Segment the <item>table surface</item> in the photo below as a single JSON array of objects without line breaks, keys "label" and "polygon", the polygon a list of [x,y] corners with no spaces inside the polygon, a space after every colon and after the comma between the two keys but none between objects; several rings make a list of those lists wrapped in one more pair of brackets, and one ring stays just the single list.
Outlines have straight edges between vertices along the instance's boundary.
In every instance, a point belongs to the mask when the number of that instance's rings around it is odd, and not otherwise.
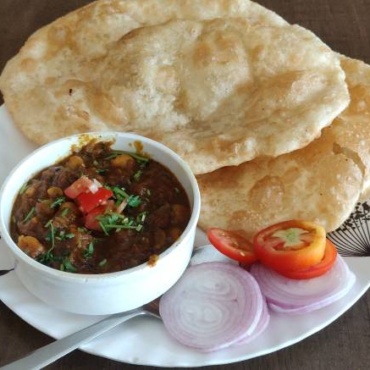
[{"label": "table surface", "polygon": [[[370,361],[370,292],[368,292],[347,312],[328,327],[297,344],[265,356],[233,364],[207,367],[207,369],[255,370],[260,369],[318,370],[322,369],[357,370],[368,369]],[[334,50],[350,57],[360,59],[370,64],[370,0],[260,0],[259,3],[275,11],[291,23],[297,23],[311,30]],[[2,70],[7,60],[16,53],[30,34],[41,26],[70,11],[90,2],[86,0],[0,0],[0,70]],[[44,345],[50,343],[53,339],[26,324],[0,301],[0,366]],[[124,364],[84,353],[80,351],[76,351],[46,368],[48,369],[139,369],[148,367]],[[0,95],[0,104],[4,103]]]}]

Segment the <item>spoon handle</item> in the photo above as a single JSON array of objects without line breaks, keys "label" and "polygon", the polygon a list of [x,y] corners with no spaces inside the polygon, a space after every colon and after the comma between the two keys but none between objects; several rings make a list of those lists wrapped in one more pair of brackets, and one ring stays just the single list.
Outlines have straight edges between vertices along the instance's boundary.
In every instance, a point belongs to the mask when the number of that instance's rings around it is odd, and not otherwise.
[{"label": "spoon handle", "polygon": [[111,315],[102,320],[95,323],[77,332],[55,341],[34,351],[22,358],[0,368],[2,370],[17,370],[22,369],[37,370],[46,366],[76,349],[81,345],[91,340],[108,331],[121,323],[141,314],[147,314],[148,312],[142,308],[132,310],[122,313]]}]

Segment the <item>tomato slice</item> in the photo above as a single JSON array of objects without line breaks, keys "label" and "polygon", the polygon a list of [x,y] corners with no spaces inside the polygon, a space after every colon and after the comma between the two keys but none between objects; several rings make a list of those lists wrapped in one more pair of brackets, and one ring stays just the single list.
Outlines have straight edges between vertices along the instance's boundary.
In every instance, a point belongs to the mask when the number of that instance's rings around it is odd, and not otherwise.
[{"label": "tomato slice", "polygon": [[241,263],[249,265],[253,263],[257,260],[256,256],[254,252],[252,243],[247,239],[241,235],[234,231],[225,230],[220,228],[209,228],[207,231],[207,236],[212,245],[218,250],[222,253],[228,257]]},{"label": "tomato slice", "polygon": [[86,176],[81,176],[80,178],[75,181],[68,187],[64,190],[65,195],[72,199],[76,199],[75,198],[82,193],[90,191],[96,187],[95,182],[90,179]]},{"label": "tomato slice", "polygon": [[89,192],[84,192],[78,195],[76,199],[77,202],[82,212],[87,213],[94,209],[95,208],[105,203],[109,198],[113,196],[113,192],[110,190],[104,187],[99,187],[97,191],[95,193]]},{"label": "tomato slice", "polygon": [[323,227],[312,222],[300,220],[290,220],[275,224],[262,230],[256,234],[253,240],[253,245],[256,256],[265,265],[281,273],[283,271],[301,270],[312,266],[320,262],[324,257],[326,245],[326,232]]},{"label": "tomato slice", "polygon": [[336,260],[337,256],[337,250],[335,246],[331,241],[327,239],[326,244],[325,253],[323,259],[318,263],[314,265],[304,269],[300,270],[284,270],[279,273],[286,277],[293,279],[308,279],[320,276],[324,274],[330,270],[334,264]]}]

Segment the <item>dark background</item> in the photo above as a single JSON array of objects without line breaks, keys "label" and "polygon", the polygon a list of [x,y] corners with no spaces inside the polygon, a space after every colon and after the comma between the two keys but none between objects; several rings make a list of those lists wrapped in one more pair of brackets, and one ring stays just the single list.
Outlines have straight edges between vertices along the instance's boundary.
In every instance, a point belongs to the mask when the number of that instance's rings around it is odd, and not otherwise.
[{"label": "dark background", "polygon": [[[206,369],[255,370],[279,369],[284,370],[368,370],[370,365],[370,293],[367,293],[346,313],[328,327],[299,343],[287,348],[266,356],[234,364],[207,367]],[[370,64],[370,0],[261,0],[259,3],[275,11],[291,23],[297,23],[309,29],[315,33],[334,50],[353,58],[361,59]],[[71,10],[90,2],[85,0],[0,0],[0,70],[2,70],[7,60],[15,54],[33,31]],[[0,366],[13,360],[52,341],[52,339],[26,324],[0,301]],[[124,364],[87,354],[80,351],[76,351],[46,368],[48,369],[79,369],[84,370],[105,369],[109,370],[122,369],[129,370],[149,368]],[[0,95],[0,103],[4,102]]]}]

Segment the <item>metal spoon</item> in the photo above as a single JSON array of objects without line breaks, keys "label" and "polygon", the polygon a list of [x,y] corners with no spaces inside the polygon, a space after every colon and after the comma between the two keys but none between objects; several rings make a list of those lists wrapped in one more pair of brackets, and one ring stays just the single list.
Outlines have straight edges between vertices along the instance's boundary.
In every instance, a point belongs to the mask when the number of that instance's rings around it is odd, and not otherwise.
[{"label": "metal spoon", "polygon": [[[111,315],[102,320],[87,327],[81,330],[63,338],[55,341],[32,352],[24,357],[1,367],[0,370],[17,370],[22,369],[37,370],[46,366],[52,363],[86,343],[92,340],[120,324],[130,319],[140,315],[149,315],[160,319],[159,310],[159,305],[160,297],[139,308],[121,313]],[[214,260],[221,257],[214,254],[215,252],[214,248],[209,249],[206,244],[201,246],[195,246],[192,255],[192,259],[190,264],[200,263],[210,259]],[[13,269],[7,270],[0,270],[0,276],[12,271]]]},{"label": "metal spoon", "polygon": [[148,315],[159,318],[159,299],[157,299],[144,306],[125,312],[111,315],[106,318],[79,331],[49,344],[34,351],[22,358],[0,368],[2,370],[17,370],[22,369],[37,370],[50,364],[76,349],[81,345],[88,342],[118,325],[134,317],[141,315]]}]

